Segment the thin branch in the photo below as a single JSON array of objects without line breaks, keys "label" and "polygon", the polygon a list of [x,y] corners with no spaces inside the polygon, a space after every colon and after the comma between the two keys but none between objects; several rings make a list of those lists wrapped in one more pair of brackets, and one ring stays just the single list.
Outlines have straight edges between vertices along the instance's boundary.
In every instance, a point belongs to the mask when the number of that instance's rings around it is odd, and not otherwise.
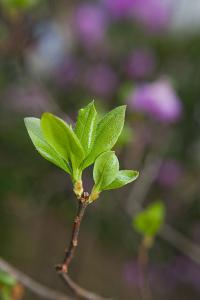
[{"label": "thin branch", "polygon": [[106,298],[104,298],[92,292],[88,291],[84,289],[78,285],[71,279],[67,273],[61,273],[60,275],[61,277],[67,285],[68,287],[78,298],[88,300],[110,300]]},{"label": "thin branch", "polygon": [[[81,223],[85,212],[86,206],[87,208],[88,203],[86,198],[84,198],[79,200],[79,204],[77,214],[74,221],[72,233],[69,246],[67,250],[66,251],[63,262],[62,264],[56,266],[57,271],[63,273],[67,273],[68,271],[69,265],[72,260],[76,249],[78,244],[78,240]],[[87,197],[88,199],[88,194]]]},{"label": "thin branch", "polygon": [[159,234],[160,237],[165,240],[171,244],[177,249],[181,252],[183,253],[196,263],[200,265],[200,246],[197,244],[193,242],[188,238],[178,231],[171,226],[167,224],[165,224],[162,228],[160,233]]},{"label": "thin branch", "polygon": [[56,271],[57,269],[58,273],[69,289],[79,298],[87,300],[106,300],[106,298],[104,298],[92,292],[86,290],[81,287],[72,280],[68,274],[69,266],[74,256],[74,254],[78,244],[78,240],[80,229],[81,224],[86,208],[88,205],[89,194],[87,192],[83,192],[83,193],[80,199],[78,199],[79,202],[78,209],[73,225],[73,227],[70,241],[68,249],[66,251],[62,264],[56,266]]},{"label": "thin branch", "polygon": [[0,270],[5,272],[9,274],[25,287],[37,295],[42,299],[53,300],[71,300],[73,299],[69,297],[62,293],[58,292],[39,283],[22,272],[18,270],[5,261],[4,259],[0,257]]}]

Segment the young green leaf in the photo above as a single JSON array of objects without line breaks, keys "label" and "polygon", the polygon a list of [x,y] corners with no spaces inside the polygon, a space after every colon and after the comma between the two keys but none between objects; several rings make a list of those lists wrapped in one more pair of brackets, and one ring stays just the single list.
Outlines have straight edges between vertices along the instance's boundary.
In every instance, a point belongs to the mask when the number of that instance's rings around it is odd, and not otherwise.
[{"label": "young green leaf", "polygon": [[[71,162],[73,170],[73,175],[76,177],[75,172],[76,174],[80,164],[85,156],[83,148],[80,143],[80,142],[70,126],[62,120],[52,114],[48,113],[43,113],[41,120],[41,125],[42,131],[46,141],[66,160]],[[74,178],[75,181],[78,178]]]},{"label": "young green leaf", "polygon": [[117,158],[114,152],[112,151],[107,151],[109,152],[105,152],[99,156],[96,160],[94,165],[93,176],[95,183],[95,185],[94,190],[99,192],[101,191],[115,179],[119,170],[119,163]]},{"label": "young green leaf", "polygon": [[95,135],[96,127],[97,113],[94,105],[94,101],[90,103],[84,108],[79,110],[77,122],[75,128],[75,132],[85,151],[86,156],[87,155],[91,149],[93,144]]},{"label": "young green leaf", "polygon": [[39,3],[39,0],[2,0],[0,1],[3,6],[5,6],[6,9],[17,9],[24,10],[29,9],[33,7]]},{"label": "young green leaf", "polygon": [[159,201],[157,201],[150,205],[143,211],[136,216],[133,220],[133,225],[136,230],[141,234],[145,236],[154,237],[159,231],[164,221],[165,213],[165,207],[163,203]]},{"label": "young green leaf", "polygon": [[96,135],[95,138],[93,146],[88,156],[85,160],[82,165],[82,170],[94,162],[97,157],[102,153],[106,151],[111,150],[117,141],[122,130],[124,125],[125,112],[126,106],[124,105],[116,108],[111,111],[104,116],[97,125]]},{"label": "young green leaf", "polygon": [[62,158],[45,140],[42,133],[40,125],[40,119],[36,118],[29,117],[24,119],[25,125],[27,129],[29,135],[36,149],[40,154],[40,155],[46,159],[59,167],[65,171],[70,174],[72,172],[67,164]]},{"label": "young green leaf", "polygon": [[7,273],[3,272],[0,271],[0,285],[4,285],[12,287],[13,286],[16,284],[16,280],[11,276]]},{"label": "young green leaf", "polygon": [[130,183],[138,178],[139,174],[139,172],[131,170],[120,170],[117,175],[117,176],[114,181],[109,184],[109,185],[104,188],[104,190],[108,190],[115,189],[122,187],[127,184]]}]

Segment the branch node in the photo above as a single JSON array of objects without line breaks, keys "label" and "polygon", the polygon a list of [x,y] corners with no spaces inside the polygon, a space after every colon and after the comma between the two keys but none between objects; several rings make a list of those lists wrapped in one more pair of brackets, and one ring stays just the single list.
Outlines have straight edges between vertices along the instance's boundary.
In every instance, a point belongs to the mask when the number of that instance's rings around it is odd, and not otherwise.
[{"label": "branch node", "polygon": [[72,240],[74,241],[72,242],[74,247],[77,247],[78,243],[77,238],[76,240]]},{"label": "branch node", "polygon": [[58,264],[58,266],[57,264],[55,268],[58,273],[62,274],[63,273],[67,273],[68,272],[68,268],[66,264]]}]

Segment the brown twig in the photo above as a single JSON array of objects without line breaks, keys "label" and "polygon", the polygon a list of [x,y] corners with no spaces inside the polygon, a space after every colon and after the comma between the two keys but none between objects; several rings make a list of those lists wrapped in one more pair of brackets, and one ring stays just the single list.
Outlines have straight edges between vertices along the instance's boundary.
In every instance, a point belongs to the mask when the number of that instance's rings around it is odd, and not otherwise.
[{"label": "brown twig", "polygon": [[3,259],[0,256],[0,270],[5,272],[9,274],[25,287],[27,288],[42,299],[53,300],[71,300],[73,299],[69,297],[62,293],[58,292],[39,283],[14,267],[12,266]]},{"label": "brown twig", "polygon": [[86,206],[87,208],[88,202],[89,194],[84,192],[83,195],[79,201],[78,209],[77,214],[74,221],[72,233],[70,243],[68,248],[65,253],[64,259],[62,264],[56,266],[57,271],[63,273],[67,273],[68,271],[69,265],[73,258],[76,248],[78,244],[78,239],[80,228],[81,223],[85,212]]},{"label": "brown twig", "polygon": [[68,274],[69,266],[73,258],[76,248],[78,244],[78,240],[80,229],[81,224],[86,208],[88,205],[89,194],[87,192],[83,192],[83,193],[80,199],[78,199],[79,203],[78,206],[78,210],[74,221],[73,226],[71,237],[68,249],[66,251],[63,262],[62,264],[56,266],[56,271],[57,269],[58,273],[69,289],[79,298],[87,300],[106,300],[106,299],[92,292],[86,290],[81,287],[72,280]]},{"label": "brown twig", "polygon": [[104,298],[92,292],[88,291],[84,289],[78,285],[71,279],[67,273],[60,273],[60,275],[63,280],[67,285],[68,287],[78,298],[88,300],[110,300],[106,298]]},{"label": "brown twig", "polygon": [[149,287],[148,273],[149,253],[150,250],[153,245],[153,240],[151,237],[145,236],[144,236],[139,246],[138,253],[138,264],[140,273],[139,274],[139,279],[140,285],[139,283],[140,289],[141,299],[145,300],[146,299],[150,300],[152,298],[150,286]]}]

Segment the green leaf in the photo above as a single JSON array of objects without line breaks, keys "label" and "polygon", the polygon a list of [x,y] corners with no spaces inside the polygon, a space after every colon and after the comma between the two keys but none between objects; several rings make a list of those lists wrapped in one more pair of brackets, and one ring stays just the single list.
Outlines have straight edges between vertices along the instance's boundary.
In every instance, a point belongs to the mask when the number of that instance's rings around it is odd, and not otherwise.
[{"label": "green leaf", "polygon": [[91,149],[93,145],[95,135],[96,127],[97,113],[94,105],[94,101],[90,103],[84,108],[79,110],[78,117],[75,129],[75,132],[80,141],[82,145],[86,155],[88,154]]},{"label": "green leaf", "polygon": [[93,176],[95,183],[95,184],[94,190],[100,192],[101,191],[115,179],[119,170],[119,163],[117,158],[114,152],[113,151],[109,151],[100,155],[96,160],[94,165]]},{"label": "green leaf", "polygon": [[13,300],[12,297],[12,292],[11,288],[9,288],[6,286],[5,286],[1,289],[0,290],[0,296],[3,298],[0,298],[2,300]]},{"label": "green leaf", "polygon": [[13,286],[16,284],[16,280],[11,276],[7,273],[3,272],[0,271],[0,285],[4,285],[12,287]]},{"label": "green leaf", "polygon": [[136,216],[133,220],[133,225],[136,230],[137,231],[141,234],[145,236],[149,236],[152,237],[156,235],[159,231],[164,221],[165,213],[165,207],[163,203],[159,201],[157,201],[150,205],[143,211]]},{"label": "green leaf", "polygon": [[39,1],[40,0],[1,0],[2,4],[7,8],[12,9],[27,9],[31,8],[36,5]]},{"label": "green leaf", "polygon": [[119,188],[129,183],[130,183],[138,178],[139,174],[139,172],[138,171],[126,170],[120,170],[117,175],[117,176],[114,181],[109,184],[109,185],[104,188],[104,190],[108,190],[115,189]]},{"label": "green leaf", "polygon": [[25,125],[27,129],[29,135],[36,149],[40,154],[40,155],[46,159],[59,167],[65,171],[70,174],[71,172],[69,167],[67,164],[57,152],[46,142],[42,133],[40,123],[40,119],[36,118],[29,117],[24,119]]},{"label": "green leaf", "polygon": [[85,156],[83,148],[81,145],[79,140],[73,130],[69,125],[59,118],[50,113],[43,113],[41,120],[41,125],[42,131],[46,141],[67,161],[70,160],[72,165],[73,173],[73,179],[76,180],[79,178],[76,178],[80,163],[82,162]]},{"label": "green leaf", "polygon": [[111,150],[117,141],[120,135],[124,125],[124,122],[126,106],[124,105],[116,108],[111,111],[104,116],[97,125],[96,135],[95,138],[93,146],[90,153],[83,163],[82,165],[82,169],[86,168],[88,166],[93,163],[98,156],[102,153],[106,151]]}]

